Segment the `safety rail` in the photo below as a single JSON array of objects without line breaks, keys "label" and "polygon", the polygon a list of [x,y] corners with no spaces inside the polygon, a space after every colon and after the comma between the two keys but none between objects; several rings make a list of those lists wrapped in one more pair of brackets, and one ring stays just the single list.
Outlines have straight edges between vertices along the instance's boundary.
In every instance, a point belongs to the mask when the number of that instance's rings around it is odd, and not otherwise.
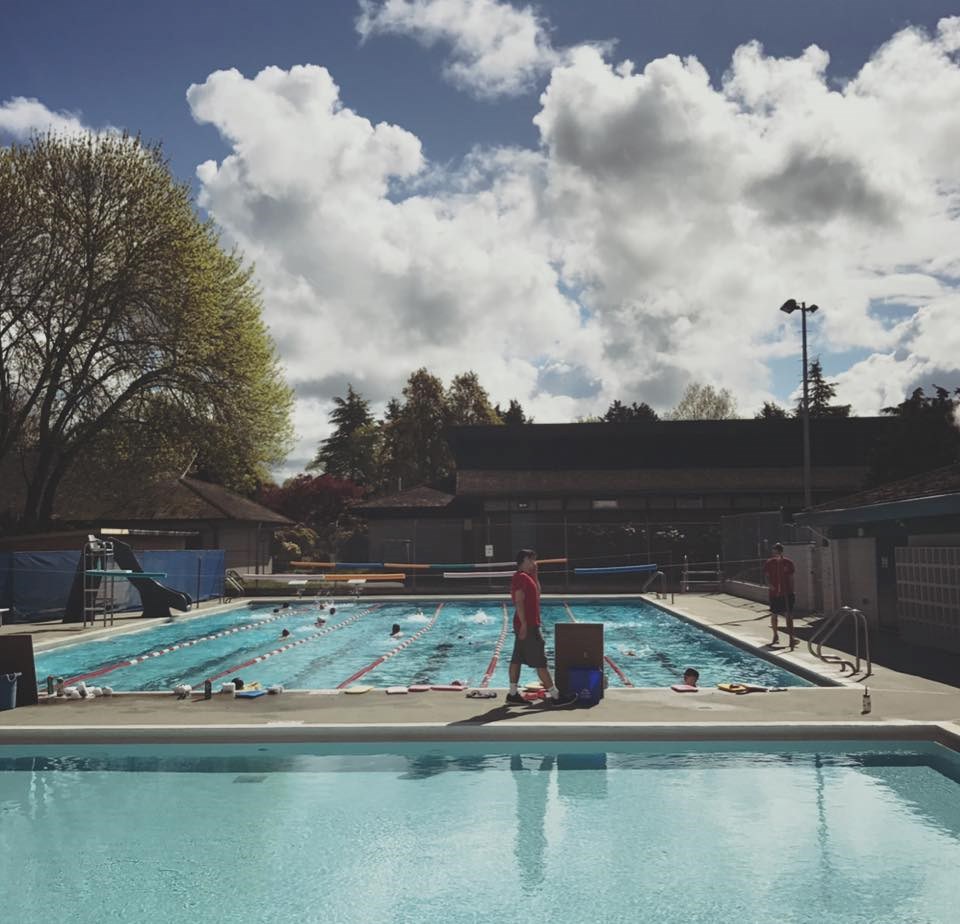
[{"label": "safety rail", "polygon": [[[855,607],[845,605],[838,608],[806,641],[810,654],[827,663],[839,663],[843,673],[849,665],[852,677],[861,673],[861,628],[863,635],[864,659],[866,663],[866,671],[861,674],[863,679],[872,675],[872,664],[869,639],[869,625],[863,612]],[[840,626],[851,619],[854,627],[854,663],[840,656],[822,654],[822,647],[830,639]]]},{"label": "safety rail", "polygon": [[[666,576],[663,570],[657,570],[646,580],[641,589],[641,593],[646,593],[652,588],[658,598],[664,598],[667,596],[666,585]],[[659,592],[653,586],[659,578]]]},{"label": "safety rail", "polygon": [[688,592],[692,586],[711,586],[721,589],[724,581],[724,577],[719,554],[715,558],[715,568],[708,570],[690,570],[688,557],[684,554],[681,577],[681,587],[684,592]]}]

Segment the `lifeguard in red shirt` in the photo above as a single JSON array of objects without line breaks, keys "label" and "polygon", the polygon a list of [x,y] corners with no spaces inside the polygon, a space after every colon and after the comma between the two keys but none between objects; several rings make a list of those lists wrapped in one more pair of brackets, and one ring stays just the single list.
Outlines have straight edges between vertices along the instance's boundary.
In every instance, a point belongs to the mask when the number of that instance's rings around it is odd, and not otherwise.
[{"label": "lifeguard in red shirt", "polygon": [[548,691],[546,702],[555,705],[559,700],[559,693],[547,665],[545,642],[541,629],[540,596],[536,552],[531,549],[522,549],[516,554],[517,570],[511,580],[511,595],[515,608],[513,623],[515,640],[509,668],[510,689],[505,701],[509,704],[527,704],[519,692],[521,665],[525,664],[536,669],[544,689]]},{"label": "lifeguard in red shirt", "polygon": [[793,618],[793,611],[795,599],[794,586],[795,567],[793,561],[784,556],[782,543],[776,542],[773,547],[773,556],[766,561],[763,567],[764,578],[769,588],[769,602],[771,614],[771,626],[773,633],[772,646],[779,643],[778,626],[778,615],[784,615],[790,643],[790,650],[794,649],[795,645]]}]

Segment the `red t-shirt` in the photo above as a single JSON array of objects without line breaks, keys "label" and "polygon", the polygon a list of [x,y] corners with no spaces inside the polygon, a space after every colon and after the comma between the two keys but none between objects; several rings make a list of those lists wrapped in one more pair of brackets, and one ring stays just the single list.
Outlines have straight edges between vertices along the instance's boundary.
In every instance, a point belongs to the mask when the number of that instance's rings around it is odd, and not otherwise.
[{"label": "red t-shirt", "polygon": [[793,576],[795,571],[794,563],[786,557],[772,557],[764,563],[763,570],[768,584],[771,597],[782,597],[794,592]]},{"label": "red t-shirt", "polygon": [[[522,589],[524,597],[524,609],[527,628],[541,626],[540,607],[540,595],[537,583],[528,573],[517,570],[511,580],[511,597],[516,607],[516,592]],[[519,617],[515,611],[513,620],[514,632],[518,631],[520,624]]]}]

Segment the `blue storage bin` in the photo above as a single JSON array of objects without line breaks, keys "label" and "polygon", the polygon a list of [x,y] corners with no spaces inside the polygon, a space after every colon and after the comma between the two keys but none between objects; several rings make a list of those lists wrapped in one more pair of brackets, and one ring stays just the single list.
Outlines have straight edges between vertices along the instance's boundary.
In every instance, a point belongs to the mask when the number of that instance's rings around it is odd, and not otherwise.
[{"label": "blue storage bin", "polygon": [[9,710],[15,708],[16,704],[17,688],[17,679],[21,676],[20,673],[0,673],[0,711]]},{"label": "blue storage bin", "polygon": [[568,681],[571,695],[575,697],[580,705],[596,705],[602,697],[603,689],[603,672],[595,668],[578,668],[570,667],[568,674]]}]

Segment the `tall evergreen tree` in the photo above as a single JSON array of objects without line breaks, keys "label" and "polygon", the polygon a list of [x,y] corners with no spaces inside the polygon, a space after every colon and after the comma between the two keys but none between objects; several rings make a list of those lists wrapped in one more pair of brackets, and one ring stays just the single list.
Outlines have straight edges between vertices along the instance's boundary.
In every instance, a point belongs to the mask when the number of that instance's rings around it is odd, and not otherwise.
[{"label": "tall evergreen tree", "polygon": [[[836,383],[827,382],[823,374],[822,366],[819,356],[809,364],[808,377],[809,412],[811,417],[850,417],[851,405],[830,405],[836,394]],[[799,417],[802,412],[803,398],[801,393],[796,406],[796,413]]]},{"label": "tall evergreen tree", "polygon": [[348,384],[346,397],[336,397],[328,419],[335,429],[330,437],[322,441],[315,457],[308,468],[321,470],[327,474],[352,481],[358,484],[369,485],[375,481],[380,434],[369,408],[369,402],[353,389],[352,384]]},{"label": "tall evergreen tree", "polygon": [[960,388],[955,389],[953,398],[947,389],[935,386],[935,395],[925,396],[923,388],[916,389],[911,396],[896,406],[883,408],[882,412],[898,419],[895,427],[878,446],[873,454],[868,481],[872,485],[907,477],[947,465],[960,460],[960,432],[956,425],[955,414],[960,396]]},{"label": "tall evergreen tree", "polygon": [[453,460],[443,432],[448,419],[448,408],[442,380],[422,368],[411,374],[402,392],[403,401],[390,402],[383,428],[384,441],[385,476],[388,489],[406,488],[419,484],[435,482],[449,475],[453,467]]},{"label": "tall evergreen tree", "polygon": [[638,404],[634,402],[630,405],[626,405],[618,400],[614,400],[600,420],[609,423],[622,423],[642,421],[659,421],[659,415],[645,402]]},{"label": "tall evergreen tree", "polygon": [[499,403],[494,407],[494,411],[505,425],[515,425],[534,422],[532,417],[528,417],[525,413],[519,401],[515,399],[511,399],[506,410],[500,408]]},{"label": "tall evergreen tree", "polygon": [[452,425],[487,424],[499,424],[503,421],[490,402],[488,394],[482,386],[476,373],[471,370],[454,377],[445,395],[447,410],[447,423]]},{"label": "tall evergreen tree", "polygon": [[763,406],[759,412],[755,415],[755,419],[784,419],[790,416],[788,411],[774,402],[764,402]]}]

